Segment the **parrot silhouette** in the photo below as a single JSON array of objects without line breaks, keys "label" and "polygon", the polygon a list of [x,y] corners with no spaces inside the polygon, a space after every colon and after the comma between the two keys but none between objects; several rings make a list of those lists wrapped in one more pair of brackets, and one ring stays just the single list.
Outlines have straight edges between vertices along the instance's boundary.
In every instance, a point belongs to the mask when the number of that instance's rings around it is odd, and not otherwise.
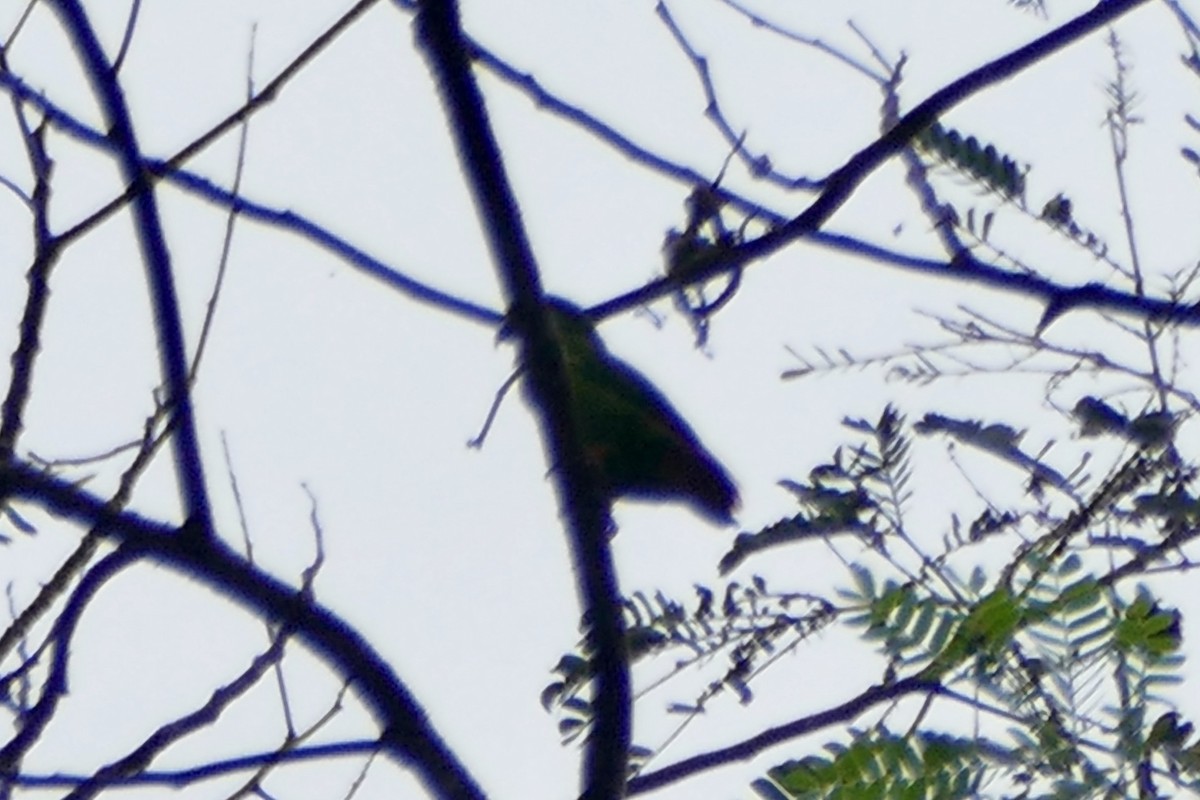
[{"label": "parrot silhouette", "polygon": [[738,490],[727,471],[700,442],[694,431],[658,389],[638,371],[610,353],[592,323],[579,307],[561,298],[547,297],[545,307],[552,333],[561,350],[568,383],[573,423],[586,455],[609,497],[684,502],[706,519],[719,524],[733,524],[732,512],[739,506]]}]

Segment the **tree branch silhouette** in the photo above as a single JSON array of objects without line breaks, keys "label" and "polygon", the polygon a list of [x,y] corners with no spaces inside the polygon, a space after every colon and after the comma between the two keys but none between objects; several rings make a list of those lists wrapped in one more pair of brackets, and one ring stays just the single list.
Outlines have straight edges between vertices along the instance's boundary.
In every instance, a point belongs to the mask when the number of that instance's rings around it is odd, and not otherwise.
[{"label": "tree branch silhouette", "polygon": [[297,639],[310,648],[339,674],[351,681],[380,725],[382,749],[401,762],[409,764],[432,793],[443,798],[482,800],[484,792],[431,725],[423,708],[383,657],[343,620],[296,589],[251,565],[218,537],[178,535],[177,527],[131,512],[114,510],[105,502],[70,483],[15,461],[0,468],[0,498],[16,497],[35,502],[51,513],[97,529],[100,535],[120,542],[122,558],[142,558],[178,571],[260,615],[290,628]]},{"label": "tree branch silhouette", "polygon": [[837,723],[851,721],[869,709],[881,703],[888,703],[907,695],[917,693],[936,695],[942,688],[939,682],[919,675],[889,683],[873,686],[850,700],[828,709],[761,732],[738,743],[692,757],[655,771],[631,779],[628,787],[630,796],[646,793],[706,771],[738,761],[746,760],[771,747]]},{"label": "tree branch silhouette", "polygon": [[584,771],[584,796],[592,800],[623,797],[631,733],[631,688],[618,581],[609,544],[609,498],[600,490],[594,469],[585,458],[577,427],[572,421],[566,372],[561,351],[550,331],[538,271],[485,109],[483,98],[472,74],[456,3],[451,0],[428,0],[419,4],[417,20],[418,40],[430,63],[478,214],[510,306],[510,324],[522,343],[522,360],[527,369],[526,391],[539,414],[548,463],[554,465],[562,510],[566,518],[576,576],[584,605],[597,679],[595,729],[587,744]]},{"label": "tree branch silhouette", "polygon": [[[503,318],[499,312],[441,291],[397,271],[336,234],[299,213],[267,206],[218,185],[206,177],[175,166],[177,156],[167,159],[146,158],[141,162],[150,178],[165,180],[208,201],[248,218],[292,232],[345,260],[366,274],[418,301],[435,305],[472,321],[498,326]],[[13,96],[39,110],[56,129],[89,146],[112,152],[116,147],[105,134],[88,126],[35,90],[13,73],[0,70],[0,86],[6,87]],[[94,225],[122,209],[136,194],[128,189],[81,222],[59,235],[61,242],[72,241]]]},{"label": "tree branch silhouette", "polygon": [[155,196],[150,186],[128,108],[112,67],[83,8],[77,0],[54,0],[50,5],[59,15],[80,59],[109,126],[109,137],[115,147],[123,176],[133,189],[132,210],[136,233],[144,262],[154,315],[160,365],[167,392],[167,406],[175,417],[174,447],[176,474],[187,518],[196,524],[196,531],[205,536],[213,536],[213,522],[190,391],[188,359],[172,268]]},{"label": "tree branch silhouette", "polygon": [[[819,229],[842,206],[869,175],[943,114],[982,89],[1007,79],[1142,4],[1147,0],[1104,0],[1088,11],[1038,39],[967,74],[936,92],[903,116],[893,128],[848,159],[846,163],[820,182],[823,188],[806,210],[791,220],[759,237],[732,248],[724,255],[689,273],[689,282],[700,282],[744,267],[753,261],[764,258]],[[664,276],[636,290],[611,300],[593,310],[599,318],[636,307],[663,296],[677,288],[673,278]],[[1050,309],[1055,309],[1055,316],[1067,308],[1096,301],[1102,294],[1099,286],[1057,291],[1052,297],[1042,327],[1052,320]],[[974,266],[973,259],[955,254],[950,266],[957,268]],[[1013,275],[1004,283],[1015,288],[1021,285],[1020,276]]]}]

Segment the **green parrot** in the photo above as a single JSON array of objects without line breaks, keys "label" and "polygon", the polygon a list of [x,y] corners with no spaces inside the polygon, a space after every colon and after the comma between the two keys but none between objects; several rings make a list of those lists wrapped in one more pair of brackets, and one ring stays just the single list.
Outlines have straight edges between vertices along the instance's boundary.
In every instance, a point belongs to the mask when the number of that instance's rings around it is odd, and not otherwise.
[{"label": "green parrot", "polygon": [[659,390],[634,368],[610,354],[582,309],[560,298],[547,297],[545,309],[564,360],[578,438],[610,497],[682,501],[707,519],[720,524],[733,524],[732,513],[739,504],[737,488],[723,466],[701,445],[695,433]]}]

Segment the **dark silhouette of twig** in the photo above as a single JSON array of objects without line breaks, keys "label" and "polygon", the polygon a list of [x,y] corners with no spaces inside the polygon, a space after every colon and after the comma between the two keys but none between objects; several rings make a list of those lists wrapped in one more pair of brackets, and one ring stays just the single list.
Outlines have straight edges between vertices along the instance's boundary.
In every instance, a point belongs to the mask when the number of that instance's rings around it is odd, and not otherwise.
[{"label": "dark silhouette of twig", "polygon": [[[887,76],[873,72],[870,67],[820,39],[797,33],[769,20],[756,12],[732,0],[721,0],[722,3],[748,19],[755,28],[762,28],[786,40],[810,47],[825,53],[867,78],[877,83],[887,82]],[[878,49],[872,47],[872,51],[878,58],[879,54]],[[852,22],[848,25],[857,32],[856,26]]]},{"label": "dark silhouette of twig", "polygon": [[[195,382],[210,333],[227,272],[228,261],[238,214],[235,208],[231,208],[226,218],[225,229],[218,264],[217,273],[209,299],[194,355],[190,365],[191,383]],[[249,116],[241,124],[231,195],[239,197],[244,168],[249,131]],[[246,91],[249,98],[254,96],[253,74],[255,47],[255,31],[252,29],[246,69]]]},{"label": "dark silhouette of twig", "polygon": [[721,109],[706,58],[699,53],[680,28],[665,4],[661,0],[655,5],[657,14],[689,61],[697,74],[706,101],[705,114],[735,153],[754,177],[791,190],[819,188],[819,184],[812,179],[785,175],[777,171],[766,153],[753,156],[745,146],[746,133],[737,133]]},{"label": "dark silhouette of twig", "polygon": [[[178,769],[146,770],[137,774],[113,777],[109,787],[138,787],[157,786],[182,787],[231,774],[259,769],[270,764],[276,766],[341,757],[369,756],[379,751],[379,742],[373,738],[299,747],[283,752],[274,751],[254,753]],[[48,775],[26,773],[7,777],[15,786],[26,788],[55,789],[76,787],[88,781],[91,776],[60,773]]]},{"label": "dark silhouette of twig", "polygon": [[[19,330],[18,343],[10,358],[12,370],[9,386],[0,410],[0,456],[7,456],[15,450],[17,439],[23,426],[24,414],[32,387],[34,367],[41,345],[41,331],[46,315],[50,295],[49,277],[61,253],[61,248],[49,229],[50,176],[52,160],[45,148],[45,126],[30,127],[22,104],[14,96],[12,100],[14,113],[25,145],[35,185],[29,199],[34,231],[34,259],[27,273],[28,291]],[[7,60],[0,51],[0,71],[7,71]]]},{"label": "dark silhouette of twig", "polygon": [[141,7],[141,0],[132,0],[123,36],[117,54],[113,60],[112,69],[114,75],[119,73],[132,42]]},{"label": "dark silhouette of twig", "polygon": [[[59,701],[67,692],[67,671],[71,640],[84,609],[106,581],[138,559],[137,554],[123,549],[119,549],[100,561],[83,576],[55,622],[52,634],[53,649],[49,672],[42,687],[41,695],[21,718],[18,730],[0,750],[0,777],[17,773],[22,759],[37,742],[54,716]],[[0,796],[7,797],[11,791],[11,783],[1,782]]]},{"label": "dark silhouette of twig", "polygon": [[164,750],[194,732],[210,727],[229,706],[252,688],[268,670],[279,663],[283,656],[288,636],[281,632],[264,652],[257,656],[247,668],[233,680],[214,690],[206,702],[192,712],[159,727],[128,754],[102,767],[67,795],[67,800],[88,800],[119,783],[122,778],[140,773]]}]

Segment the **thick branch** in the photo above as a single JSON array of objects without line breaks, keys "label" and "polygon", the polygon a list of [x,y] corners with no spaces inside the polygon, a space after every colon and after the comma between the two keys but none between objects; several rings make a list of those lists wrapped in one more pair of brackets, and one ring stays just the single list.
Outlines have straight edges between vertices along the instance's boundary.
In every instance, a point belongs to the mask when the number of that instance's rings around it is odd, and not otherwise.
[{"label": "thick branch", "polygon": [[483,800],[483,791],[430,724],[422,707],[389,665],[364,638],[333,613],[306,597],[303,593],[254,567],[224,544],[220,537],[178,536],[176,527],[129,512],[115,512],[101,499],[87,493],[68,482],[14,462],[0,470],[0,497],[14,496],[35,502],[50,512],[100,530],[103,535],[123,543],[122,552],[168,566],[230,598],[259,615],[286,626],[338,674],[351,681],[382,728],[382,749],[412,767],[433,795],[450,800]]},{"label": "thick branch", "polygon": [[187,517],[205,534],[211,534],[212,521],[190,392],[188,361],[178,300],[168,251],[155,197],[152,191],[127,105],[112,68],[80,3],[76,0],[55,0],[50,4],[59,15],[85,69],[110,128],[109,137],[116,147],[123,175],[133,189],[132,213],[144,263],[155,319],[160,365],[167,392],[167,404],[174,415],[174,448],[176,469]]},{"label": "thick branch", "polygon": [[523,343],[522,359],[527,368],[526,389],[540,415],[549,462],[556,467],[561,505],[568,522],[576,573],[585,606],[597,679],[594,728],[588,744],[584,774],[585,796],[593,800],[623,797],[631,732],[631,693],[618,585],[609,544],[608,498],[600,491],[593,471],[587,463],[573,421],[562,354],[548,327],[538,272],[485,110],[483,98],[473,77],[455,3],[451,0],[427,0],[418,5],[418,37],[437,82],[463,167],[509,303],[511,326]]}]

